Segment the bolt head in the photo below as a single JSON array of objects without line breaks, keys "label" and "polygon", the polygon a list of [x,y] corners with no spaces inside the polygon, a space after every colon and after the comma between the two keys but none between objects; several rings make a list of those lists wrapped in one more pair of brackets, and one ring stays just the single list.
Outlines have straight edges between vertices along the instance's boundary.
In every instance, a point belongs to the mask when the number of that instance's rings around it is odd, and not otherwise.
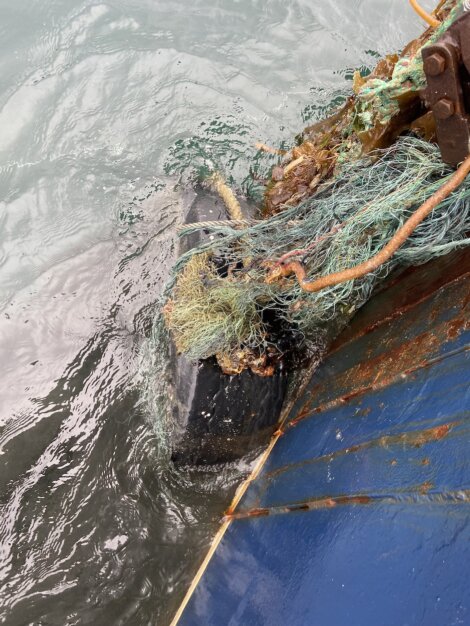
[{"label": "bolt head", "polygon": [[447,119],[453,115],[455,111],[455,107],[453,102],[449,99],[443,98],[436,103],[433,108],[434,115],[438,119],[443,120]]},{"label": "bolt head", "polygon": [[436,52],[427,57],[424,61],[424,69],[426,73],[431,76],[438,76],[443,73],[446,68],[446,58],[440,53]]}]

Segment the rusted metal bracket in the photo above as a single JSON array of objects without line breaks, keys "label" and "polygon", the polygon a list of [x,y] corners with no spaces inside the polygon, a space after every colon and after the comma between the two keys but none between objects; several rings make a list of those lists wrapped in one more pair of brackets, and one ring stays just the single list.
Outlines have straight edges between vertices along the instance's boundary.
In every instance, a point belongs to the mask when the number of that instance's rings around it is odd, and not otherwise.
[{"label": "rusted metal bracket", "polygon": [[437,137],[443,161],[453,166],[458,166],[470,153],[470,13],[465,13],[462,17],[455,21],[438,41],[434,44],[423,48],[422,53],[427,83],[427,87],[422,94],[427,107],[433,110],[436,122]]}]

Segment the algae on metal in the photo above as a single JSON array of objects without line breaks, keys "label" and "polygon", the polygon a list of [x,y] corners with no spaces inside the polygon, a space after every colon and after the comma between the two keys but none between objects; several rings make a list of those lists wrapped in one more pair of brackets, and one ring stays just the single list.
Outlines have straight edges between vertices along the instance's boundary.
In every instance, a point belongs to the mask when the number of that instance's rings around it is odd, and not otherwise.
[{"label": "algae on metal", "polygon": [[443,23],[436,29],[428,28],[421,36],[407,45],[400,55],[392,53],[381,60],[369,76],[363,77],[356,71],[353,83],[353,92],[342,109],[327,119],[306,128],[300,138],[300,145],[294,147],[274,170],[265,195],[264,204],[264,215],[272,215],[282,210],[286,205],[291,206],[312,195],[323,182],[335,176],[343,164],[359,158],[379,148],[386,148],[404,132],[413,130],[428,140],[434,138],[435,128],[433,120],[424,119],[427,113],[421,103],[419,92],[425,85],[425,77],[421,55],[422,48],[438,39],[463,11],[464,0],[442,0],[435,13]]}]

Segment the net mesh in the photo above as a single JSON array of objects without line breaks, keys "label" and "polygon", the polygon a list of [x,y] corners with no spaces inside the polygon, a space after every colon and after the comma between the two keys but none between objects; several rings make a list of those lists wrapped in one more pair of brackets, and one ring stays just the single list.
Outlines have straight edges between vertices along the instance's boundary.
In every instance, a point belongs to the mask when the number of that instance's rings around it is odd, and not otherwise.
[{"label": "net mesh", "polygon": [[[230,355],[244,349],[259,354],[282,354],[284,348],[281,337],[272,332],[272,319],[280,321],[284,327],[295,329],[299,347],[324,343],[327,333],[337,332],[371,296],[375,287],[394,269],[401,266],[418,265],[470,242],[466,235],[470,229],[470,180],[466,180],[462,186],[445,200],[423,221],[406,242],[388,262],[362,279],[347,282],[316,293],[305,293],[293,277],[270,283],[266,280],[269,269],[284,255],[288,254],[303,262],[311,279],[342,270],[366,261],[380,251],[416,209],[452,175],[452,170],[443,164],[437,147],[410,135],[400,139],[390,148],[353,163],[344,163],[333,182],[326,184],[307,200],[251,227],[239,231],[225,224],[211,226],[212,239],[181,257],[176,265],[163,310],[164,318],[178,349],[193,359],[202,359],[214,355]],[[193,231],[193,227],[182,231],[183,236]]]}]

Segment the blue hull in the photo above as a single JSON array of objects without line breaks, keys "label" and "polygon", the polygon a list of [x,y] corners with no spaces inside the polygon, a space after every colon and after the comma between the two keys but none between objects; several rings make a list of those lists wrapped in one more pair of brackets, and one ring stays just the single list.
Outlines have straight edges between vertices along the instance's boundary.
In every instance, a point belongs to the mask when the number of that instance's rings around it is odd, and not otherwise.
[{"label": "blue hull", "polygon": [[183,625],[358,626],[445,626],[470,623],[470,254],[465,251],[405,274],[393,281],[364,308],[338,340],[292,410],[287,425],[259,475],[248,488],[178,623]]}]

